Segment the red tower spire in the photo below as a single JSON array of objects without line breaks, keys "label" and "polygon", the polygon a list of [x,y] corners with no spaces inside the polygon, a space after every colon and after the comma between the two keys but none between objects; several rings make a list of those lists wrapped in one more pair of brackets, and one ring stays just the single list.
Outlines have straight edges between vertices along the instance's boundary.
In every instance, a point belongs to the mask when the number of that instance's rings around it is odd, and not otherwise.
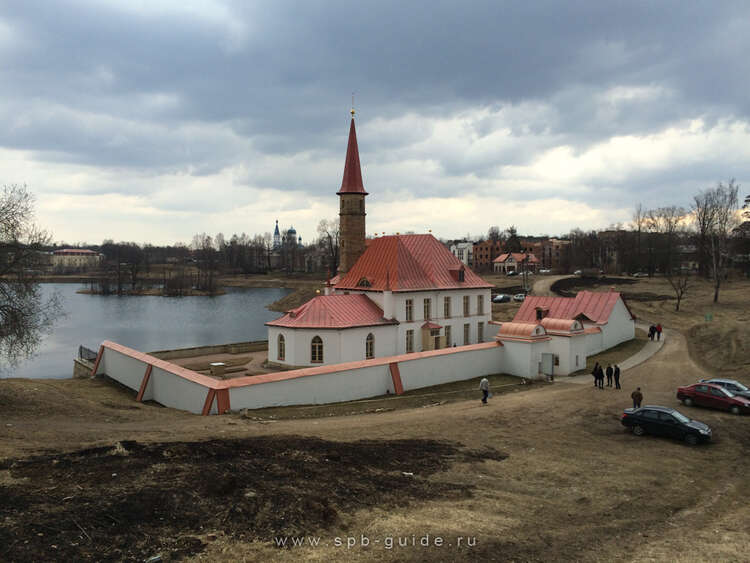
[{"label": "red tower spire", "polygon": [[367,195],[363,185],[355,126],[354,119],[352,116],[349,135],[344,172],[340,191],[336,194],[349,193],[355,193]]}]

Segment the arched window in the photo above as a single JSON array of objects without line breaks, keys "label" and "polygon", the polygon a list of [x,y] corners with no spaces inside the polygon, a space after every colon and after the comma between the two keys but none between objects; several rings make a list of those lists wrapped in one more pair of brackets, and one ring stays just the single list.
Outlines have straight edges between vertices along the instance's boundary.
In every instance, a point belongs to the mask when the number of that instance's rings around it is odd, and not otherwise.
[{"label": "arched window", "polygon": [[277,358],[280,362],[285,360],[285,339],[283,335],[279,334],[278,339],[277,352]]},{"label": "arched window", "polygon": [[375,338],[371,332],[366,338],[366,353],[365,355],[366,359],[370,359],[374,358],[374,344]]},{"label": "arched window", "polygon": [[319,336],[315,336],[312,340],[311,345],[311,363],[323,363],[323,341]]}]

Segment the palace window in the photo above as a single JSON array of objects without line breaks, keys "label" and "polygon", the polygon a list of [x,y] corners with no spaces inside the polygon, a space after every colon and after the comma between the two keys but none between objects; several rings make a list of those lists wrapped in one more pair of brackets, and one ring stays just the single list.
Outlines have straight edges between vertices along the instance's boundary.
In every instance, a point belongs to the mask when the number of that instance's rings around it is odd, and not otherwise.
[{"label": "palace window", "polygon": [[446,347],[450,347],[452,345],[451,336],[451,326],[446,324],[445,329],[445,337]]},{"label": "palace window", "polygon": [[470,297],[468,296],[464,296],[463,299],[463,314],[465,317],[470,315]]},{"label": "palace window", "polygon": [[444,297],[444,318],[450,318],[451,314],[451,297],[447,296],[448,297]]},{"label": "palace window", "polygon": [[470,343],[470,325],[471,324],[468,323],[464,324],[464,345],[466,345]]},{"label": "palace window", "polygon": [[414,330],[407,330],[406,333],[406,353],[412,353],[414,350]]},{"label": "palace window", "polygon": [[323,363],[323,341],[319,336],[315,336],[312,340],[311,345],[311,363]]},{"label": "palace window", "polygon": [[277,358],[280,362],[285,360],[285,340],[284,336],[280,334],[278,337],[277,354]]},{"label": "palace window", "polygon": [[482,295],[478,295],[477,298],[477,314],[479,315],[483,315],[484,313],[484,298]]},{"label": "palace window", "polygon": [[366,346],[365,355],[366,359],[372,359],[374,356],[374,343],[375,339],[373,334],[371,332],[366,338]]},{"label": "palace window", "polygon": [[423,301],[424,307],[424,319],[427,320],[431,318],[431,299],[427,298]]},{"label": "palace window", "polygon": [[408,322],[413,321],[413,300],[408,298],[405,302],[405,313],[406,321]]},{"label": "palace window", "polygon": [[477,328],[477,342],[479,343],[484,342],[484,324],[483,322],[479,322]]}]

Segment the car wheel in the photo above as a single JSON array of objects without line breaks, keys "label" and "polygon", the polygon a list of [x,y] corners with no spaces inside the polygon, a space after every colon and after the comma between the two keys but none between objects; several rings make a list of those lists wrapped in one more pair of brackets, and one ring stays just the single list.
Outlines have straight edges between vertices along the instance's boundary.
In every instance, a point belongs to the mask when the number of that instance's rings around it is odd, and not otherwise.
[{"label": "car wheel", "polygon": [[687,444],[692,446],[697,444],[698,442],[698,437],[694,434],[686,434],[684,439]]},{"label": "car wheel", "polygon": [[740,408],[736,405],[735,405],[730,408],[730,412],[733,414],[738,415],[740,414]]},{"label": "car wheel", "polygon": [[690,397],[686,397],[683,401],[684,405],[689,407],[693,405],[693,401]]},{"label": "car wheel", "polygon": [[642,436],[645,434],[645,430],[642,426],[638,425],[634,425],[632,429],[634,435],[638,436]]}]

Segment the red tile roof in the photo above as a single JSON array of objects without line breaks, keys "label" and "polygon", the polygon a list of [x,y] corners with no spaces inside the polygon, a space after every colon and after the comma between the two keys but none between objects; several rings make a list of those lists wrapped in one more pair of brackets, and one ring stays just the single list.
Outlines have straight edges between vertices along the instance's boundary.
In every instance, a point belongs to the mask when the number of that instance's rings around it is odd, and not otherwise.
[{"label": "red tile roof", "polygon": [[338,329],[365,326],[397,324],[395,320],[388,320],[383,317],[383,311],[370,299],[366,296],[361,294],[350,294],[348,295],[339,295],[317,296],[299,307],[288,312],[278,319],[265,323],[265,325],[292,328]]},{"label": "red tile roof", "polygon": [[[513,322],[536,322],[536,308],[549,309],[547,316],[558,319],[573,319],[582,314],[598,324],[606,324],[618,299],[621,299],[621,293],[612,291],[606,292],[598,292],[580,291],[575,298],[535,296],[527,296],[514,318]],[[631,312],[631,318],[635,318]]]},{"label": "red tile roof", "polygon": [[352,117],[350,128],[344,171],[341,188],[337,194],[348,193],[357,193],[367,195],[367,192],[364,190],[362,178],[354,120]]},{"label": "red tile roof", "polygon": [[[393,292],[437,289],[488,288],[494,287],[467,268],[439,241],[430,234],[421,235],[397,235],[380,237],[373,240],[356,263],[342,278],[336,285],[336,289],[352,289],[384,291],[389,280]],[[370,286],[360,286],[359,282],[365,278]],[[459,271],[463,271],[464,280],[460,281]]]},{"label": "red tile roof", "polygon": [[422,329],[426,328],[431,329],[438,329],[442,328],[442,325],[437,324],[430,321],[426,321],[421,327]]},{"label": "red tile roof", "polygon": [[528,263],[538,263],[539,261],[534,254],[528,253],[529,254],[521,253],[505,253],[498,256],[493,262],[498,263],[505,262],[508,258],[512,256],[515,261],[519,262],[523,261],[528,256]]}]

